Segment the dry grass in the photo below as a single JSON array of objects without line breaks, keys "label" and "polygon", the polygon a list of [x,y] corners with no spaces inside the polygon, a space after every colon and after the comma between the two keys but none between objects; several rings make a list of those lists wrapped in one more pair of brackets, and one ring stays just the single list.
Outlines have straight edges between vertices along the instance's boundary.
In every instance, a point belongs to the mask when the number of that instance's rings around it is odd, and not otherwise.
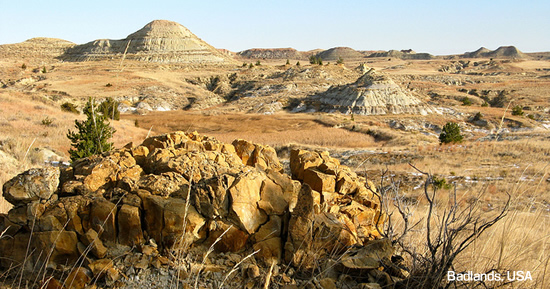
[{"label": "dry grass", "polygon": [[[505,217],[479,237],[455,260],[453,271],[458,272],[488,273],[492,270],[497,270],[505,279],[507,273],[517,271],[530,272],[532,280],[507,284],[503,288],[547,288],[550,281],[548,273],[550,242],[550,217],[548,210],[528,208],[519,209],[518,203],[523,192],[518,192],[523,187],[521,181],[506,188],[507,192],[517,196],[512,198],[510,209]],[[415,252],[419,254],[428,254],[428,249],[426,243],[426,222],[428,206],[423,201],[415,205],[409,204],[411,212],[409,224],[419,223],[419,225],[410,230],[405,242],[414,248]],[[439,200],[435,213],[437,221],[444,215],[447,205],[451,202],[449,190],[439,190],[436,196]],[[458,195],[458,200],[462,207],[469,206],[472,201],[471,196],[483,196],[491,193],[486,185],[485,191],[473,190]],[[477,216],[487,219],[494,216],[503,206],[495,206],[488,211],[481,200],[479,204],[482,210],[477,212]],[[393,218],[396,231],[401,233],[404,224],[400,218]],[[501,286],[506,282],[488,283],[489,289],[493,286]],[[394,216],[399,213],[395,212]],[[392,211],[396,211],[395,207]]]},{"label": "dry grass", "polygon": [[120,117],[126,119],[137,120],[140,126],[146,129],[152,128],[159,133],[164,133],[178,130],[190,132],[194,131],[214,137],[223,142],[231,142],[236,139],[245,139],[253,142],[277,146],[284,146],[292,143],[325,147],[340,147],[353,148],[377,146],[373,137],[361,133],[348,131],[343,129],[327,127],[317,122],[316,115],[279,113],[272,115],[250,114],[230,114],[210,115],[198,113],[178,111],[158,113],[153,112],[146,115],[124,115]]},{"label": "dry grass", "polygon": [[[55,153],[63,160],[67,161],[70,142],[66,136],[69,129],[74,129],[74,119],[84,119],[84,116],[61,111],[58,103],[45,99],[33,99],[22,93],[12,92],[0,95],[0,183],[2,184],[19,173],[32,167],[45,166],[44,157],[37,149],[45,148]],[[118,131],[112,137],[116,147],[120,147],[129,142],[140,143],[147,134],[147,130],[136,128],[132,121],[112,121],[111,125]],[[0,196],[0,213],[8,211],[11,206]],[[42,122],[46,119],[52,121],[48,126]]]}]

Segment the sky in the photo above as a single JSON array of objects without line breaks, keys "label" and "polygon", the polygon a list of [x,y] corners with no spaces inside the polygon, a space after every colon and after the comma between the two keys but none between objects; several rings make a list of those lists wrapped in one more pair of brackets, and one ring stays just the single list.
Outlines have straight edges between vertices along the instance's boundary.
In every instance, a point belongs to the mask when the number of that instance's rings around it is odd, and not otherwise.
[{"label": "sky", "polygon": [[285,48],[290,47],[303,51],[344,46],[359,50],[369,50],[412,49],[417,52],[426,52],[436,55],[457,54],[476,50],[481,47],[495,49],[501,46],[513,45],[524,52],[535,52],[550,51],[550,0],[525,0],[521,1],[501,0],[464,0],[460,1],[448,0],[429,1],[425,0],[355,1],[298,0],[290,1],[241,0],[229,1],[194,0],[118,1],[112,0],[74,1],[48,0],[50,1],[0,0],[0,44],[18,43],[34,37],[61,38],[81,45],[97,39],[121,39],[140,29],[152,20],[162,19],[178,22],[214,47],[227,49],[236,52],[252,48]]}]

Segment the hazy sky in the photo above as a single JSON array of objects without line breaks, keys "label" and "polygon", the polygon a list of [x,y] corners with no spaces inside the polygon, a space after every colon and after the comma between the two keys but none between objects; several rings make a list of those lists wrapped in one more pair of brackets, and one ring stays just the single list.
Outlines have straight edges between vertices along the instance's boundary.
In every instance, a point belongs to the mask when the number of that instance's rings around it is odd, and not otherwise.
[{"label": "hazy sky", "polygon": [[122,39],[141,28],[151,20],[160,19],[176,21],[213,46],[239,52],[250,48],[275,48],[292,47],[302,51],[319,48],[326,49],[339,46],[347,46],[359,50],[413,49],[418,52],[428,52],[436,55],[461,53],[475,50],[482,46],[492,49],[505,45],[513,45],[525,52],[550,51],[550,1],[475,0],[449,1],[404,0],[394,1],[328,1],[324,0],[310,1],[266,1],[260,0],[220,1],[198,0],[114,1],[97,0],[89,1],[69,1],[53,0],[29,1],[0,0],[0,44],[17,43],[33,37],[49,37],[65,39],[80,44],[101,38]]}]

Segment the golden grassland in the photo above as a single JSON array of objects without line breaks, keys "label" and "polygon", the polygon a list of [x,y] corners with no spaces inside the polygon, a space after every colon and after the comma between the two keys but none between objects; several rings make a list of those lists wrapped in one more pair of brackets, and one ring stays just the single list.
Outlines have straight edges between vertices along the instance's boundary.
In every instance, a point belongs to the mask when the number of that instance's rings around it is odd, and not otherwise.
[{"label": "golden grassland", "polygon": [[[74,129],[74,120],[83,120],[85,116],[61,111],[61,109],[49,102],[30,99],[23,93],[0,94],[0,183],[3,183],[22,171],[30,168],[44,165],[45,158],[39,153],[38,148],[45,148],[60,156],[62,160],[68,161],[68,151],[70,147],[70,142],[66,136],[67,132]],[[112,140],[115,147],[120,147],[129,142],[141,143],[149,131],[134,127],[134,122],[122,120],[123,121],[111,121],[112,125],[116,130]],[[0,212],[6,212],[12,206],[0,197]]]},{"label": "golden grassland", "polygon": [[317,122],[318,115],[279,113],[273,115],[251,114],[227,114],[211,115],[198,112],[183,113],[178,111],[170,112],[154,112],[144,115],[124,115],[120,118],[137,121],[140,127],[147,129],[151,128],[160,133],[165,133],[178,130],[191,132],[196,131],[202,134],[212,136],[224,142],[231,142],[236,139],[243,139],[276,147],[284,146],[293,143],[324,147],[336,147],[355,148],[375,146],[374,138],[365,134],[332,127],[328,127]]}]

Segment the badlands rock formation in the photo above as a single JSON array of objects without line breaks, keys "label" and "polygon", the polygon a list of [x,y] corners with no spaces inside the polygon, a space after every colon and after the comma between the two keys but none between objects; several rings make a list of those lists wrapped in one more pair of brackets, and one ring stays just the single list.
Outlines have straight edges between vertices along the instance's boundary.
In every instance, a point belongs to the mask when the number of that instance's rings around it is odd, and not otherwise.
[{"label": "badlands rock formation", "polygon": [[[138,271],[153,268],[181,276],[195,270],[195,276],[206,267],[200,267],[200,260],[208,254],[207,248],[211,246],[219,257],[242,260],[254,250],[256,263],[247,276],[254,279],[271,266],[288,266],[285,273],[279,270],[273,274],[288,284],[294,282],[288,272],[310,272],[321,269],[334,270],[332,284],[339,282],[337,276],[350,271],[362,273],[353,279],[355,284],[375,282],[386,285],[392,280],[386,272],[378,270],[384,261],[386,269],[393,252],[388,240],[380,239],[379,229],[384,220],[374,185],[358,175],[325,152],[292,150],[290,160],[291,175],[286,174],[273,148],[239,140],[229,144],[194,133],[176,132],[146,139],[140,146],[129,145],[121,149],[79,160],[67,168],[32,169],[15,177],[3,185],[3,196],[15,206],[5,215],[0,215],[0,231],[9,238],[0,238],[0,267],[5,268],[22,268],[26,276],[40,277],[41,270],[48,270],[49,282],[90,282],[89,274],[108,283],[136,280],[128,277]],[[223,258],[218,270],[223,270],[223,264],[236,264]],[[175,258],[183,250],[187,257]],[[195,259],[191,254],[198,249],[200,253]],[[190,285],[193,277],[181,281]],[[380,280],[371,276],[385,276]]]},{"label": "badlands rock formation", "polygon": [[126,58],[149,62],[174,63],[223,63],[230,62],[230,58],[217,50],[204,41],[199,38],[182,25],[175,22],[164,20],[155,20],[146,25],[141,29],[134,33],[130,34],[127,38],[120,40],[99,39],[82,45],[78,45],[68,50],[61,58],[72,61],[81,61],[111,59],[116,57],[120,58],[126,53]]},{"label": "badlands rock formation", "polygon": [[270,49],[254,48],[255,49],[250,49],[242,51],[237,53],[237,55],[244,58],[257,59],[305,59],[305,53],[296,50],[292,48],[274,48]]},{"label": "badlands rock formation", "polygon": [[345,60],[358,59],[364,58],[366,56],[361,53],[351,48],[347,47],[336,47],[321,52],[317,54],[317,57],[320,57],[322,60],[327,61],[336,61],[340,59],[341,58]]},{"label": "badlands rock formation", "polygon": [[397,58],[401,59],[406,60],[432,59],[433,57],[431,54],[427,53],[417,53],[409,49],[410,50],[402,50],[400,51],[396,50],[392,50],[380,52],[376,52],[369,55],[368,57],[386,57]]},{"label": "badlands rock formation", "polygon": [[477,50],[473,52],[467,52],[462,55],[463,58],[495,58],[518,59],[524,59],[529,57],[514,46],[502,46],[497,49],[493,51],[486,48],[482,47]]},{"label": "badlands rock formation", "polygon": [[353,83],[330,88],[325,92],[320,94],[317,99],[321,111],[328,112],[335,112],[350,113],[364,115],[400,114],[426,114],[433,111],[430,107],[400,87],[388,76],[371,69]]}]

